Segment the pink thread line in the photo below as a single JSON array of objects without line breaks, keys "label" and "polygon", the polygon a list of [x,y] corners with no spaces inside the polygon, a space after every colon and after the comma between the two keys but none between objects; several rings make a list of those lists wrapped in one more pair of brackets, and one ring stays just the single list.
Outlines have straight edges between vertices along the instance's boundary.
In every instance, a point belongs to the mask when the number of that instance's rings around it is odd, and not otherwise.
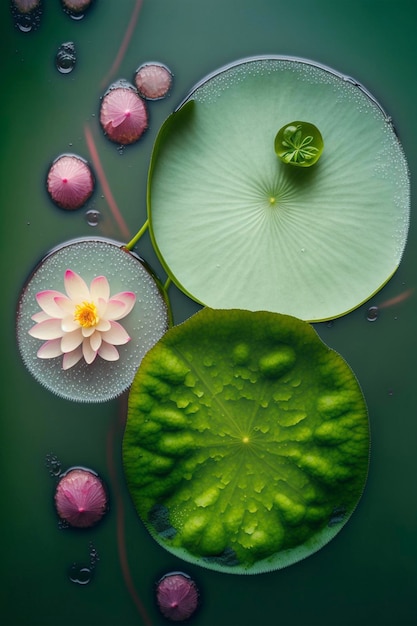
[{"label": "pink thread line", "polygon": [[[126,545],[124,523],[124,515],[123,500],[117,485],[116,469],[113,451],[114,447],[114,439],[117,435],[117,432],[119,424],[115,421],[112,427],[108,432],[107,439],[107,463],[110,480],[113,486],[117,518],[117,541],[120,564],[125,583],[130,595],[136,606],[145,626],[152,626],[152,623],[143,604],[136,591],[129,567],[126,549]],[[123,419],[122,413],[120,418]]]},{"label": "pink thread line", "polygon": [[137,0],[131,16],[130,21],[119,49],[115,59],[108,73],[104,78],[102,82],[102,88],[104,88],[108,83],[113,75],[118,69],[125,54],[131,38],[135,29],[138,17],[142,6],[143,0]]},{"label": "pink thread line", "polygon": [[130,233],[113,196],[102,166],[100,160],[93,136],[91,131],[87,124],[84,127],[84,133],[95,171],[102,187],[104,195],[123,236],[126,240],[130,240]]}]

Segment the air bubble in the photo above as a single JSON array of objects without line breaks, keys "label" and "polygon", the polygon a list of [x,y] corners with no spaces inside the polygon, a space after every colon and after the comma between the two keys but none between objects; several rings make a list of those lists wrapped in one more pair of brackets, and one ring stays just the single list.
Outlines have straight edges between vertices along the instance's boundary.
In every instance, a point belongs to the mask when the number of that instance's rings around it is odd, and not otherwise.
[{"label": "air bubble", "polygon": [[86,211],[85,217],[88,225],[92,227],[96,227],[99,223],[101,220],[101,216],[102,218],[100,211],[93,209]]},{"label": "air bubble", "polygon": [[96,549],[92,543],[90,543],[89,548],[89,563],[88,564],[73,563],[70,567],[68,571],[68,576],[69,580],[75,584],[82,585],[86,585],[90,583],[93,577],[95,568],[97,563],[100,559],[98,553]]},{"label": "air bubble", "polygon": [[48,454],[46,457],[45,464],[49,471],[49,474],[53,477],[57,477],[61,474],[62,470],[62,465],[60,461],[55,454]]},{"label": "air bubble", "polygon": [[367,319],[369,322],[373,322],[377,320],[379,316],[379,308],[376,306],[372,306],[368,308],[367,315]]},{"label": "air bubble", "polygon": [[56,67],[60,73],[65,74],[72,72],[75,66],[76,62],[76,55],[75,46],[73,42],[66,42],[62,43],[57,52],[55,59]]}]

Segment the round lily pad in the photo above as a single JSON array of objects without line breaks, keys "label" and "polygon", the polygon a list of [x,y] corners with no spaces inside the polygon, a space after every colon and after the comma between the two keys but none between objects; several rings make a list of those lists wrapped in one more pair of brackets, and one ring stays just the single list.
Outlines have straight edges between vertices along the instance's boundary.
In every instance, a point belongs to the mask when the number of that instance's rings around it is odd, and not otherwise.
[{"label": "round lily pad", "polygon": [[[18,302],[17,319],[17,341],[24,364],[37,381],[49,390],[66,399],[83,402],[104,402],[118,396],[129,387],[144,355],[169,327],[170,315],[167,299],[161,285],[145,262],[136,255],[130,252],[120,243],[102,238],[84,238],[69,241],[50,251],[34,269],[23,288]],[[28,332],[47,315],[40,310],[39,293],[48,293],[62,301],[66,298],[68,286],[65,277],[68,270],[79,275],[87,285],[81,293],[80,301],[73,313],[74,317],[80,305],[90,306],[88,293],[84,295],[86,288],[99,277],[107,278],[109,293],[103,292],[106,299],[117,296],[111,307],[121,306],[118,297],[127,293],[130,300],[134,298],[134,304],[130,312],[125,316],[115,314],[112,319],[121,321],[113,323],[110,338],[118,328],[120,337],[110,341],[116,347],[108,345],[104,332],[102,345],[106,345],[107,352],[103,352],[104,358],[100,358],[100,349],[91,364],[83,358],[65,370],[65,347],[61,351],[58,344],[55,352],[49,349],[48,357],[56,353],[55,358],[42,358],[42,346],[54,344],[46,336],[39,339]],[[56,336],[60,337],[59,324],[65,328],[65,320],[58,320]],[[72,296],[79,286],[78,282],[67,295]],[[79,330],[66,333],[66,341]],[[50,303],[46,310],[52,311]],[[95,293],[102,297],[95,287]],[[91,334],[87,328],[87,338]]]},{"label": "round lily pad", "polygon": [[[155,144],[149,173],[148,208],[151,236],[165,269],[177,286],[196,301],[213,308],[236,308],[281,312],[309,321],[332,319],[351,311],[368,299],[386,283],[398,267],[407,238],[409,219],[409,173],[405,157],[391,120],[377,102],[360,84],[330,69],[302,59],[260,57],[241,61],[218,71],[197,85],[161,128]],[[277,157],[274,144],[278,131],[295,120],[314,126],[325,144],[320,159],[313,167],[294,167]]]},{"label": "round lily pad", "polygon": [[233,573],[257,573],[285,567],[314,553],[336,535],[353,512],[363,491],[368,471],[369,429],[366,403],[355,376],[342,357],[326,346],[309,324],[293,317],[275,313],[238,310],[215,310],[206,308],[167,332],[143,359],[129,393],[128,416],[123,445],[123,461],[128,487],[138,514],[153,537],[165,548],[179,557],[207,568]]}]

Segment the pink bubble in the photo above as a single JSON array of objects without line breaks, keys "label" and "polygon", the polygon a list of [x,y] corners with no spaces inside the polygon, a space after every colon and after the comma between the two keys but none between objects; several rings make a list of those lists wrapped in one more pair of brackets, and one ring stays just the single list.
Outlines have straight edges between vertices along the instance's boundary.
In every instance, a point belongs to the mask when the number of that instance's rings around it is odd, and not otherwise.
[{"label": "pink bubble", "polygon": [[196,584],[188,575],[178,572],[174,572],[164,576],[158,583],[157,588],[157,600],[158,606],[161,612],[165,617],[174,621],[182,621],[190,617],[196,611],[198,604],[198,590]]},{"label": "pink bubble", "polygon": [[134,87],[125,81],[120,81],[110,87],[104,96],[101,104],[100,115],[100,122],[105,133],[111,141],[124,145],[134,143],[142,136],[148,125],[148,115],[145,103],[139,95]]},{"label": "pink bubble", "polygon": [[101,480],[93,471],[82,468],[73,468],[64,474],[58,483],[55,495],[55,503],[57,512],[60,518],[71,526],[81,528],[86,528],[95,525],[103,516],[107,510],[107,493]]},{"label": "pink bubble", "polygon": [[77,209],[84,205],[92,194],[94,189],[94,179],[90,168],[87,162],[83,159],[75,155],[62,155],[54,161],[49,171],[47,178],[47,190],[55,204],[62,208],[72,210]]},{"label": "pink bubble", "polygon": [[135,83],[140,95],[146,99],[155,100],[163,98],[168,94],[172,84],[172,75],[169,69],[164,65],[157,63],[148,63],[139,67],[135,75]]}]

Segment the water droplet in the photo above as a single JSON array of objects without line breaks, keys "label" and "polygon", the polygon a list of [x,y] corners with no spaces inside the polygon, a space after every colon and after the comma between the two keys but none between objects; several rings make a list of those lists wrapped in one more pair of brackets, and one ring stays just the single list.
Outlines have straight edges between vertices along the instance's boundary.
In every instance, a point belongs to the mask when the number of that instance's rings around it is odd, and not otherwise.
[{"label": "water droplet", "polygon": [[81,585],[85,585],[89,583],[92,579],[97,562],[100,560],[98,553],[96,549],[91,542],[89,545],[89,564],[73,563],[70,567],[68,571],[68,576],[71,582]]},{"label": "water droplet", "polygon": [[87,222],[89,226],[96,227],[100,221],[101,219],[101,213],[97,210],[92,209],[87,211],[85,215],[86,219]]},{"label": "water droplet", "polygon": [[92,576],[92,571],[89,567],[81,565],[75,563],[70,566],[68,573],[68,576],[71,582],[76,583],[74,584],[84,585],[88,584],[91,580]]},{"label": "water droplet", "polygon": [[47,468],[48,468],[49,472],[52,477],[57,477],[61,474],[62,470],[62,465],[58,458],[54,455],[49,453],[46,457],[45,463]]},{"label": "water droplet", "polygon": [[75,46],[73,42],[64,42],[59,48],[57,52],[55,60],[57,69],[60,73],[65,74],[72,72],[75,66],[76,62],[76,55]]},{"label": "water droplet", "polygon": [[379,310],[377,306],[370,306],[367,312],[367,320],[371,322],[373,322],[377,320],[379,315]]}]

